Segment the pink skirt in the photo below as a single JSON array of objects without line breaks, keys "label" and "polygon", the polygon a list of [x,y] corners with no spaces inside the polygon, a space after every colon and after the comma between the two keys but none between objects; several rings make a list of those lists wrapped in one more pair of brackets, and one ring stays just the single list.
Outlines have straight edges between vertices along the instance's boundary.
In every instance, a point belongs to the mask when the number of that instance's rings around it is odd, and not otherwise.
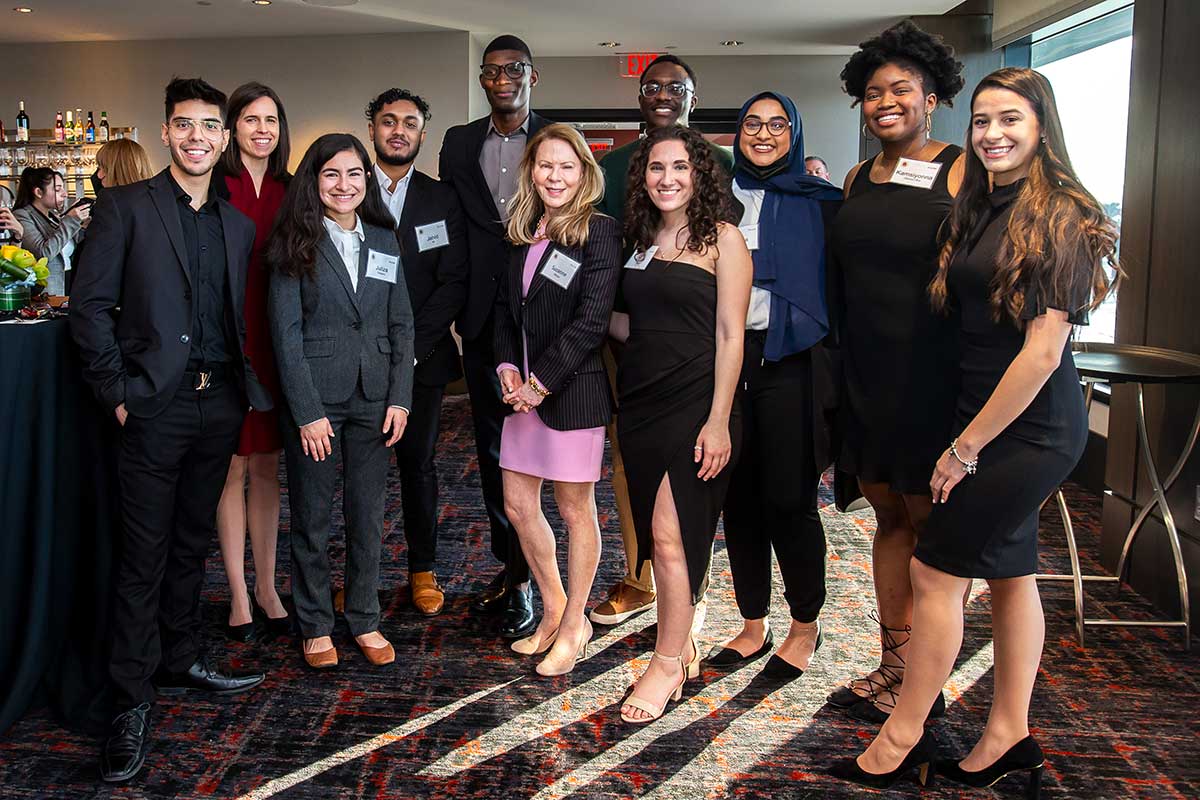
[{"label": "pink skirt", "polygon": [[594,483],[599,481],[604,450],[605,430],[601,427],[564,431],[555,430],[545,425],[534,410],[527,413],[513,413],[504,419],[500,452],[500,468],[553,481],[576,483]]}]

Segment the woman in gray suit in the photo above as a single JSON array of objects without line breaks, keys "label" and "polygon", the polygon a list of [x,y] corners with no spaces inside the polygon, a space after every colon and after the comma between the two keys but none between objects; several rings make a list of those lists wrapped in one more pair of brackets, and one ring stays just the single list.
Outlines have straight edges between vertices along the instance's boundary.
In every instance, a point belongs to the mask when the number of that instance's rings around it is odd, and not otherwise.
[{"label": "woman in gray suit", "polygon": [[314,669],[334,668],[339,658],[331,637],[334,623],[327,548],[330,531],[335,476],[334,442],[340,442],[347,546],[345,617],[363,655],[375,666],[394,662],[394,649],[379,631],[380,613],[377,591],[389,449],[403,435],[410,406],[413,375],[413,320],[392,219],[382,203],[368,154],[357,138],[348,134],[326,134],[311,144],[290,184],[264,256],[272,272],[267,308],[287,413],[281,414],[292,520],[293,593],[306,663]]},{"label": "woman in gray suit", "polygon": [[71,268],[74,251],[83,238],[89,217],[90,205],[77,206],[63,215],[62,208],[66,199],[66,194],[63,177],[53,169],[42,167],[28,167],[22,173],[12,214],[24,228],[22,246],[40,259],[45,256],[50,273],[47,283],[47,292],[52,295],[62,295],[66,293],[65,275]]}]

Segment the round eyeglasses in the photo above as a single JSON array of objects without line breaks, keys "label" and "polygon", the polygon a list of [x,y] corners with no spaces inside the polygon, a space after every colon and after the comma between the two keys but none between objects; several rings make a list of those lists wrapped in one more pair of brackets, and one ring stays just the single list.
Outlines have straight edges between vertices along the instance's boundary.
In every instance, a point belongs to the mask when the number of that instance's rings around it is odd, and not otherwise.
[{"label": "round eyeglasses", "polygon": [[752,136],[758,134],[761,129],[765,126],[770,134],[777,136],[783,134],[791,125],[790,120],[782,117],[773,117],[765,122],[756,116],[748,116],[743,121],[741,125],[741,130],[746,134]]},{"label": "round eyeglasses", "polygon": [[502,65],[492,64],[485,64],[480,67],[481,75],[488,80],[495,80],[500,76],[501,70],[509,78],[513,80],[521,78],[524,74],[526,67],[532,67],[531,62],[517,61],[507,63]]}]

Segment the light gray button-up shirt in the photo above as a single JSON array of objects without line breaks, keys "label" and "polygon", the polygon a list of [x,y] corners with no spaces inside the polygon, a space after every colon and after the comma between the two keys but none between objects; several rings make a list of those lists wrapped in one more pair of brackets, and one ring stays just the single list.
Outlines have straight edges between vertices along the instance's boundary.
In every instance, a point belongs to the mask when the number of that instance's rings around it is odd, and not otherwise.
[{"label": "light gray button-up shirt", "polygon": [[507,221],[509,214],[508,207],[517,189],[518,180],[517,171],[526,146],[528,135],[529,119],[528,115],[519,128],[511,133],[503,134],[497,131],[493,122],[489,120],[488,132],[480,153],[479,164],[495,205],[500,212],[503,220]]}]

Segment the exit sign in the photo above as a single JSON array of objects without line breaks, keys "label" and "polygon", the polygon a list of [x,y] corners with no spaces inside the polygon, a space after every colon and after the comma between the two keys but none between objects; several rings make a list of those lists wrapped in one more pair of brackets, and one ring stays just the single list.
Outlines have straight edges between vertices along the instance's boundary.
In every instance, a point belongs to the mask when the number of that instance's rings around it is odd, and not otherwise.
[{"label": "exit sign", "polygon": [[635,78],[640,77],[650,63],[651,63],[661,54],[657,53],[629,53],[619,55],[620,69],[620,77]]}]

